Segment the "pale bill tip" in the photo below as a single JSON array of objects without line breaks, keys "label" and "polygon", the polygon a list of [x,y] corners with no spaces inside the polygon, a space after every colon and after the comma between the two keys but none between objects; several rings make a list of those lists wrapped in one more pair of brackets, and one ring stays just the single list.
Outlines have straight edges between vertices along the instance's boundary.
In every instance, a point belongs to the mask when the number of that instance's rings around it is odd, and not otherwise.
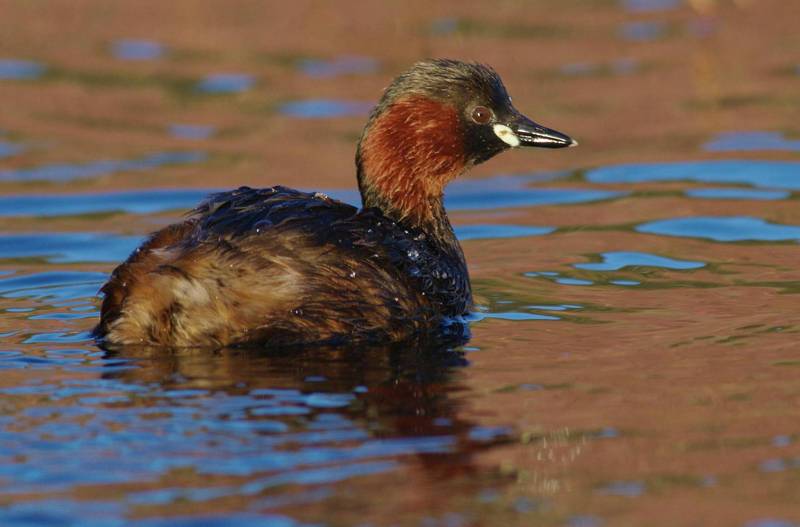
[{"label": "pale bill tip", "polygon": [[570,147],[575,147],[579,145],[579,143],[577,140],[573,139],[571,139],[571,143],[567,146]]}]

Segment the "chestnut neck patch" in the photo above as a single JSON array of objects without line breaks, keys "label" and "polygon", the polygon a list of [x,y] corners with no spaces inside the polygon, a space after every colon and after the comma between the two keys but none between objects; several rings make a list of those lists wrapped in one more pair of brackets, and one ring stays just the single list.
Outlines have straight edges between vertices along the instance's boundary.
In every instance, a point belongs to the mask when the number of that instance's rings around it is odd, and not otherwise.
[{"label": "chestnut neck patch", "polygon": [[366,130],[359,146],[358,163],[359,185],[365,207],[376,207],[393,220],[407,222],[414,226],[424,228],[432,222],[441,221],[443,192],[446,185],[467,168],[463,126],[456,107],[421,95],[414,95],[394,101],[373,119]]}]

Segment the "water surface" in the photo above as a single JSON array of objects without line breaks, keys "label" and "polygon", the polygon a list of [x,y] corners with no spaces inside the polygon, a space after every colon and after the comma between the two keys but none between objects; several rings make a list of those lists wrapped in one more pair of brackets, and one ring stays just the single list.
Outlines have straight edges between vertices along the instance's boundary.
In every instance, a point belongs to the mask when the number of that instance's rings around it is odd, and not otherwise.
[{"label": "water surface", "polygon": [[[0,519],[8,527],[325,526],[402,527],[686,525],[799,526],[798,315],[800,230],[798,137],[797,6],[792,2],[698,2],[639,0],[604,2],[453,4],[447,13],[432,5],[260,3],[232,0],[223,5],[178,0],[147,4],[124,0],[77,15],[70,3],[6,2],[0,22],[3,47],[0,72]],[[352,156],[364,119],[394,75],[419,57],[468,55],[497,68],[521,112],[578,138],[580,148],[506,152],[446,188],[446,203],[469,264],[475,299],[470,340],[291,350],[101,350],[89,335],[99,316],[98,288],[149,232],[178,220],[212,191],[283,184],[359,204]]]}]

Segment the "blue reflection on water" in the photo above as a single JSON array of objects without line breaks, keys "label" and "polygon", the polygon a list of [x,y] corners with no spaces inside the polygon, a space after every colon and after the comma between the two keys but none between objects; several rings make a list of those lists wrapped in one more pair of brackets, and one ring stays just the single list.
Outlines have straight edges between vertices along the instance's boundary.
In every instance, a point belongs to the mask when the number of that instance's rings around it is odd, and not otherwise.
[{"label": "blue reflection on water", "polygon": [[655,267],[680,270],[693,269],[704,267],[706,264],[702,262],[679,260],[647,253],[635,252],[608,252],[602,254],[603,262],[583,263],[574,264],[574,268],[597,271],[614,271],[622,269],[626,267]]},{"label": "blue reflection on water", "polygon": [[564,64],[558,69],[561,73],[567,76],[584,76],[595,75],[608,72],[618,75],[628,75],[634,73],[639,67],[639,62],[631,58],[622,58],[614,60],[607,64],[601,64],[585,62],[579,62]]},{"label": "blue reflection on water", "polygon": [[594,516],[582,515],[570,517],[567,522],[567,527],[602,527],[605,523],[602,519]]},{"label": "blue reflection on water", "polygon": [[238,513],[230,513],[222,515],[206,515],[143,519],[126,522],[125,525],[131,527],[307,527],[315,527],[308,524],[301,523],[285,516],[270,514]]},{"label": "blue reflection on water", "polygon": [[751,131],[749,132],[728,132],[722,133],[712,140],[704,145],[703,148],[708,151],[724,152],[729,151],[800,151],[800,140],[792,140],[786,139],[782,133],[765,131]]},{"label": "blue reflection on water", "polygon": [[762,518],[749,521],[743,527],[798,527],[797,523],[788,520],[773,518]]},{"label": "blue reflection on water", "polygon": [[27,216],[55,216],[78,215],[117,211],[138,214],[152,213],[169,210],[184,209],[194,206],[214,190],[180,189],[178,190],[156,190],[83,194],[60,194],[14,195],[0,196],[0,217]]},{"label": "blue reflection on water", "polygon": [[682,162],[629,164],[603,167],[588,171],[585,176],[588,181],[596,183],[637,183],[667,181],[692,181],[708,183],[716,183],[745,184],[768,189],[800,189],[800,162],[786,161],[723,160]]},{"label": "blue reflection on water", "polygon": [[678,7],[682,4],[682,0],[621,0],[622,5],[627,11],[636,12],[649,12],[670,10]]},{"label": "blue reflection on water", "polygon": [[149,170],[167,165],[176,165],[196,163],[206,160],[208,154],[198,151],[178,151],[174,152],[162,152],[131,160],[111,160],[97,161],[81,164],[54,164],[22,169],[0,170],[0,182],[17,182],[40,181],[65,182],[74,180],[95,178],[119,172]]},{"label": "blue reflection on water", "polygon": [[559,277],[554,279],[555,282],[562,285],[585,286],[592,285],[595,283],[590,280],[573,278],[569,277]]},{"label": "blue reflection on water", "polygon": [[543,227],[514,225],[488,224],[486,225],[467,225],[455,227],[455,231],[459,240],[495,239],[500,238],[508,238],[536,236],[548,234],[556,230],[551,227]]},{"label": "blue reflection on water", "polygon": [[619,35],[624,39],[630,41],[642,42],[655,40],[660,38],[666,33],[666,24],[659,21],[639,21],[624,24],[619,31]]},{"label": "blue reflection on water", "polygon": [[593,74],[599,70],[599,66],[595,64],[584,62],[578,62],[574,63],[563,64],[558,70],[563,74],[569,76],[580,76]]},{"label": "blue reflection on water", "polygon": [[453,33],[459,28],[460,21],[457,17],[443,17],[441,18],[437,18],[431,21],[430,26],[431,33],[438,35],[447,35]]},{"label": "blue reflection on water", "polygon": [[53,301],[61,301],[93,297],[99,288],[109,276],[104,273],[72,271],[51,271],[46,272],[23,275],[0,279],[0,296],[7,298],[28,298]]},{"label": "blue reflection on water", "polygon": [[630,497],[638,497],[644,494],[646,488],[643,482],[636,481],[616,481],[598,489],[597,488],[597,493],[607,495]]},{"label": "blue reflection on water", "polygon": [[164,53],[164,48],[160,43],[149,40],[125,39],[121,39],[113,42],[112,47],[112,54],[117,58],[121,60],[140,61],[154,60],[162,57]]},{"label": "blue reflection on water", "polygon": [[0,158],[10,157],[16,155],[24,150],[23,146],[19,144],[0,140]]},{"label": "blue reflection on water", "polygon": [[311,99],[309,100],[287,102],[279,106],[278,111],[282,114],[291,117],[307,119],[319,119],[358,116],[363,116],[369,113],[374,104],[368,102],[339,100],[327,99]]},{"label": "blue reflection on water", "polygon": [[570,204],[609,200],[624,196],[626,192],[621,192],[576,188],[532,188],[527,186],[532,179],[528,176],[500,176],[479,180],[463,180],[454,182],[448,188],[445,200],[448,210],[484,210],[546,205]]},{"label": "blue reflection on water", "polygon": [[37,79],[45,72],[46,68],[42,65],[34,61],[14,59],[0,59],[0,80],[22,80]]},{"label": "blue reflection on water", "polygon": [[608,282],[613,285],[624,286],[636,286],[641,285],[641,282],[633,280],[612,280]]},{"label": "blue reflection on water", "polygon": [[800,240],[800,226],[783,225],[770,223],[760,218],[741,216],[729,217],[698,217],[678,218],[654,221],[637,226],[636,230],[640,232],[670,236],[704,238],[724,242],[749,241],[779,241]]},{"label": "blue reflection on water", "polygon": [[778,190],[762,190],[734,188],[709,188],[707,189],[690,189],[684,192],[689,197],[703,199],[730,199],[753,200],[762,200],[766,201],[773,200],[780,200],[789,198],[792,194],[788,191]]},{"label": "blue reflection on water", "polygon": [[252,75],[237,73],[221,73],[209,75],[197,84],[197,90],[204,93],[213,94],[227,94],[244,92],[252,88],[255,83],[255,80]]},{"label": "blue reflection on water", "polygon": [[493,312],[489,313],[481,312],[470,313],[468,319],[469,321],[476,322],[486,319],[494,319],[512,321],[523,321],[532,320],[547,321],[560,320],[560,317],[535,313],[523,312]]},{"label": "blue reflection on water", "polygon": [[12,234],[0,235],[0,259],[12,258],[35,257],[43,258],[52,263],[103,262],[117,262],[125,259],[143,240],[143,236],[126,236],[103,233],[33,233],[31,234]]},{"label": "blue reflection on water", "polygon": [[209,125],[187,124],[173,124],[169,126],[169,132],[173,137],[191,140],[199,140],[206,139],[212,136],[215,131],[215,127]]},{"label": "blue reflection on water", "polygon": [[345,75],[361,75],[375,73],[379,67],[379,63],[375,58],[360,56],[342,56],[330,60],[314,59],[304,59],[299,62],[298,67],[305,75],[315,78],[330,78]]},{"label": "blue reflection on water", "polygon": [[[192,208],[210,193],[219,189],[180,189],[176,190],[156,190],[83,194],[33,195],[16,195],[0,196],[0,216],[49,216],[76,215],[117,211],[142,214],[171,210]],[[532,188],[527,186],[534,176],[501,176],[480,180],[464,180],[455,182],[449,186],[445,201],[449,210],[486,210],[532,206],[583,203],[613,199],[628,194],[622,192],[575,188]],[[356,190],[334,190],[325,192],[331,197],[359,206],[361,197]],[[537,227],[525,227],[525,229],[537,229]]]}]

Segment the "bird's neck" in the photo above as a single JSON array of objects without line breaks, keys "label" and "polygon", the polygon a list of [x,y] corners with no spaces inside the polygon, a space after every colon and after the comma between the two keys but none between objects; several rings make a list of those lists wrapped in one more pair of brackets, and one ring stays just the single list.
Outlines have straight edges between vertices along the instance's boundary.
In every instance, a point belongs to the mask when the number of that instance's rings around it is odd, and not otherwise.
[{"label": "bird's neck", "polygon": [[448,245],[457,244],[443,204],[444,188],[454,178],[463,172],[467,167],[461,123],[456,109],[450,105],[421,96],[411,96],[377,108],[369,120],[360,141],[356,158],[359,187],[365,208],[378,208],[389,218],[412,228],[420,230]]}]

